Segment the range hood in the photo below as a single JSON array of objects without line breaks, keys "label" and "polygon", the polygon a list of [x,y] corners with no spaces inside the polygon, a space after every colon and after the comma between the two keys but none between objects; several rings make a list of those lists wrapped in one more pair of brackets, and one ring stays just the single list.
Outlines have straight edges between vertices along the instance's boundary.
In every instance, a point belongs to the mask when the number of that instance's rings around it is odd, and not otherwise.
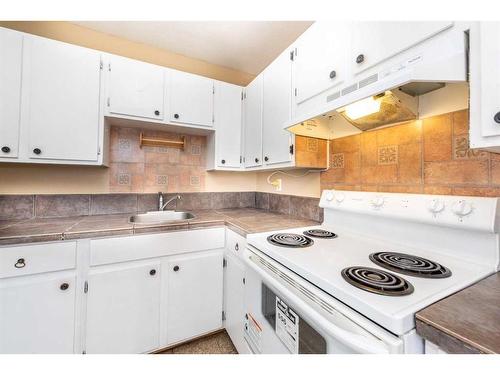
[{"label": "range hood", "polygon": [[284,128],[297,135],[326,139],[333,139],[400,123],[420,119],[420,102],[431,103],[430,97],[446,98],[457,86],[461,86],[461,92],[464,93],[463,86],[467,84],[467,47],[466,38],[461,34],[462,41],[455,37],[454,43],[446,40],[441,44],[437,44],[415,54],[410,51],[398,59],[394,57],[381,66],[380,71],[368,70],[346,81],[341,85],[319,94],[314,99],[314,105],[309,105],[309,111],[298,109],[295,117],[285,124]]}]

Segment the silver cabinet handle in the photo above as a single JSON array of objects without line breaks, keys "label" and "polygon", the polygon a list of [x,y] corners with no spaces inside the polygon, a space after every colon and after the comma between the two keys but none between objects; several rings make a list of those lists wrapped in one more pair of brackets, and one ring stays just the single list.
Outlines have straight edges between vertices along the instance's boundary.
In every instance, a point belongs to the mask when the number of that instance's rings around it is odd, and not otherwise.
[{"label": "silver cabinet handle", "polygon": [[239,251],[239,245],[240,244],[236,243],[234,249],[235,247],[235,251]]}]

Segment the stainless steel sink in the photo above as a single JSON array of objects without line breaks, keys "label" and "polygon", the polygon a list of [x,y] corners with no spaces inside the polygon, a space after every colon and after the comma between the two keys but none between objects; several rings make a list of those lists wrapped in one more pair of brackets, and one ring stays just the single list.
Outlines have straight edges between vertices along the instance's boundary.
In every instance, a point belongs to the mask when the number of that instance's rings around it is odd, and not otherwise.
[{"label": "stainless steel sink", "polygon": [[177,211],[153,211],[148,213],[134,215],[129,218],[129,222],[139,224],[158,224],[174,222],[192,219],[196,216],[189,212]]}]

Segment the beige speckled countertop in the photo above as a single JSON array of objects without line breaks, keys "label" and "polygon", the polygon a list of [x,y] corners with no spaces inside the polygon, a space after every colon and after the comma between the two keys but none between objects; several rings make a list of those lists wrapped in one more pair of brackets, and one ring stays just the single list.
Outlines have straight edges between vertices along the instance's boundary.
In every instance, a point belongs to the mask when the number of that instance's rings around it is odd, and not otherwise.
[{"label": "beige speckled countertop", "polygon": [[35,218],[26,220],[0,221],[0,245],[6,245],[35,242],[65,240],[84,238],[160,232],[175,230],[186,230],[209,226],[219,226],[226,225],[231,229],[244,236],[250,233],[269,231],[298,227],[317,225],[318,222],[259,209],[247,208],[240,208],[236,209],[206,210],[191,211],[196,217],[189,220],[166,224],[135,224],[129,222],[129,217],[134,214],[121,214],[69,217],[55,218]]},{"label": "beige speckled countertop", "polygon": [[417,333],[421,336],[437,345],[448,353],[500,353],[500,273],[496,273],[463,290],[448,297],[416,313],[416,321]]}]

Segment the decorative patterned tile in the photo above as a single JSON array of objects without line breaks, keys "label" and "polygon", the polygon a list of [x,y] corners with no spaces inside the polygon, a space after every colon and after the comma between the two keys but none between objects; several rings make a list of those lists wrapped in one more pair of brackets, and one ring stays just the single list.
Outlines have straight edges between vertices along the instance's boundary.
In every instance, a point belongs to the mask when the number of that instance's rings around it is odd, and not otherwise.
[{"label": "decorative patterned tile", "polygon": [[337,153],[332,155],[331,164],[331,168],[337,169],[344,168],[344,153]]},{"label": "decorative patterned tile", "polygon": [[378,164],[381,165],[385,165],[398,164],[398,146],[396,145],[392,145],[390,146],[379,147],[378,150]]},{"label": "decorative patterned tile", "polygon": [[462,160],[486,158],[488,157],[488,153],[484,151],[475,149],[470,149],[469,143],[469,139],[468,134],[464,135],[454,136],[453,147],[453,158],[456,160]]}]

